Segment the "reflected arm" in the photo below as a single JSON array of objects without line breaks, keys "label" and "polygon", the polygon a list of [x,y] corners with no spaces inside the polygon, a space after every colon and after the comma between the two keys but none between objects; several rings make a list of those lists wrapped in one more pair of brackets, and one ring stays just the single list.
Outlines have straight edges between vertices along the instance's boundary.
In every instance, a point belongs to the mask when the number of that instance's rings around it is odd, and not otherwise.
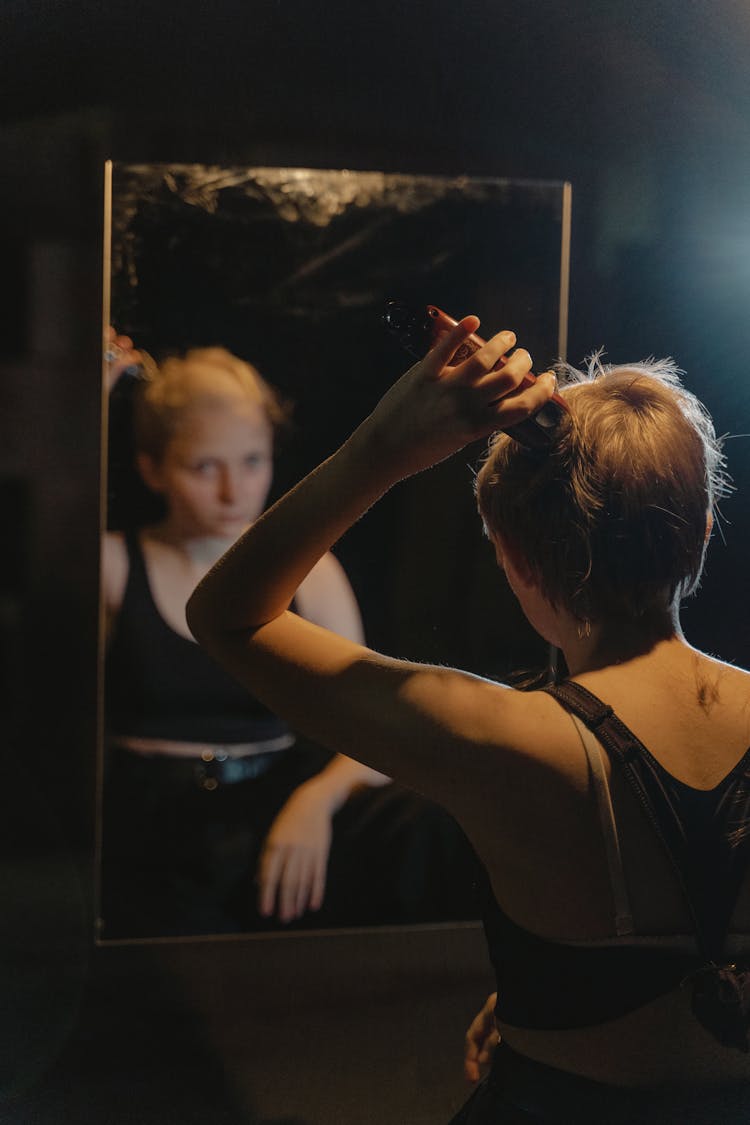
[{"label": "reflected arm", "polygon": [[101,548],[101,595],[105,617],[107,642],[108,642],[121,607],[128,576],[128,561],[127,552],[122,534],[109,532],[102,537]]},{"label": "reflected arm", "polygon": [[[360,645],[364,644],[364,630],[357,600],[344,570],[334,555],[328,552],[318,562],[296,592],[294,601],[299,611],[304,618]],[[331,815],[338,810],[355,788],[361,785],[381,787],[390,780],[387,776],[344,755],[338,753],[322,771],[305,784],[317,792]]]}]

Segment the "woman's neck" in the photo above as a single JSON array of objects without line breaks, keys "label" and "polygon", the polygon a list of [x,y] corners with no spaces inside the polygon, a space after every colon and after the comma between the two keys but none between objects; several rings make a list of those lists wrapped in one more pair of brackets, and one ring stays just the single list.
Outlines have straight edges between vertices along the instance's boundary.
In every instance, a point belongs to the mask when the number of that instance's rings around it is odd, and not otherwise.
[{"label": "woman's neck", "polygon": [[598,621],[583,629],[580,622],[571,617],[561,622],[560,643],[571,676],[629,662],[676,646],[687,647],[681,627],[677,607],[673,606],[661,613],[644,618]]},{"label": "woman's neck", "polygon": [[153,539],[170,547],[179,553],[194,567],[207,571],[235,542],[235,538],[196,536],[190,536],[168,517],[163,522],[147,528],[148,535]]}]

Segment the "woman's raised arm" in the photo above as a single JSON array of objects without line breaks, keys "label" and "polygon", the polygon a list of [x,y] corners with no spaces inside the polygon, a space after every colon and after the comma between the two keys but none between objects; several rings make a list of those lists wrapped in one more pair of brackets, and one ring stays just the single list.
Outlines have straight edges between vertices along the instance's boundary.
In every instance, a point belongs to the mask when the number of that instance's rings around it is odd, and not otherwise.
[{"label": "woman's raised arm", "polygon": [[[478,326],[477,317],[466,317],[389,390],[373,412],[336,453],[269,509],[212,569],[195,591],[187,606],[187,620],[197,639],[274,711],[314,739],[410,784],[418,784],[423,755],[432,765],[458,734],[471,737],[471,713],[444,681],[447,676],[486,690],[490,685],[457,673],[391,660],[286,612],[295,591],[318,560],[359,517],[396,482],[434,464],[473,441],[534,414],[552,394],[556,380],[550,372],[525,389],[518,389],[532,366],[528,353],[519,348],[498,371],[494,365],[516,340],[512,333],[500,333],[457,367],[447,366],[455,351]],[[413,748],[407,765],[400,753],[408,742]]]}]

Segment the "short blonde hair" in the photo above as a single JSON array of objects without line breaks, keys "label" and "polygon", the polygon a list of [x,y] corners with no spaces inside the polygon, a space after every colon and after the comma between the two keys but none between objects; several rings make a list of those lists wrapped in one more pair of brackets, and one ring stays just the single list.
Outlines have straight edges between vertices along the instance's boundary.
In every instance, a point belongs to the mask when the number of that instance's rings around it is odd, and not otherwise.
[{"label": "short blonde hair", "polygon": [[135,402],[134,423],[135,445],[137,450],[160,461],[168,443],[176,432],[186,409],[195,404],[229,398],[246,400],[260,405],[275,435],[288,424],[290,411],[277,392],[264,380],[255,367],[221,347],[192,348],[182,357],[170,357],[158,364],[150,362],[145,365],[146,378],[140,383]]},{"label": "short blonde hair", "polygon": [[562,364],[559,370],[563,394],[571,408],[548,451],[530,450],[501,433],[495,436],[477,479],[477,502],[489,535],[501,538],[522,554],[549,601],[583,622],[607,617],[634,618],[690,595],[699,585],[707,541],[707,516],[730,487],[724,468],[724,458],[709,415],[698,399],[681,385],[679,368],[669,359],[622,366],[604,365],[596,354],[584,373]]}]

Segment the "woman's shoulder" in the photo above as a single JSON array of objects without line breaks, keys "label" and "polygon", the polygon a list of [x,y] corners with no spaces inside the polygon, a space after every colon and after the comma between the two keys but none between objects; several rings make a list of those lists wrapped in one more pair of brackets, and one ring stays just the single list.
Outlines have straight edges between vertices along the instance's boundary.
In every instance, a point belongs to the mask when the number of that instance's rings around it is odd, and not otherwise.
[{"label": "woman's shoulder", "polygon": [[337,591],[343,583],[349,584],[346,574],[341,564],[330,550],[321,557],[302,582],[298,592],[309,597],[327,593],[333,590]]},{"label": "woman's shoulder", "polygon": [[750,713],[750,672],[742,667],[696,649],[690,648],[687,657],[675,671],[673,682],[675,694],[687,707],[694,706],[707,713],[715,709],[727,712]]},{"label": "woman's shoulder", "polygon": [[678,705],[684,709],[696,706],[704,710],[719,704],[726,706],[743,699],[750,703],[750,672],[741,667],[696,649],[682,641],[674,642],[641,658],[618,665],[611,665],[575,676],[575,680],[616,709],[622,704],[643,705],[650,700],[666,711]]},{"label": "woman's shoulder", "polygon": [[615,713],[668,771],[686,783],[699,788],[711,788],[750,746],[750,672],[686,646],[669,653],[670,659],[647,660],[621,669],[609,668],[575,678],[604,702],[613,707]]},{"label": "woman's shoulder", "polygon": [[695,649],[694,654],[696,667],[710,677],[722,680],[729,684],[750,689],[750,671],[740,666]]},{"label": "woman's shoulder", "polygon": [[490,681],[469,681],[466,685],[471,689],[462,702],[466,714],[466,725],[473,727],[474,741],[485,746],[496,762],[496,754],[501,753],[505,768],[513,774],[531,771],[536,775],[554,775],[564,784],[580,788],[585,781],[585,772],[579,751],[580,741],[575,727],[566,710],[545,690],[520,690]]},{"label": "woman's shoulder", "polygon": [[124,596],[129,570],[129,563],[127,547],[124,532],[108,532],[103,536],[101,554],[102,594],[106,610],[110,614],[118,612]]},{"label": "woman's shoulder", "polygon": [[708,714],[715,714],[717,721],[724,716],[729,723],[734,722],[746,731],[747,741],[750,745],[750,672],[741,667],[702,653],[696,653],[694,685],[696,703],[702,712]]}]

